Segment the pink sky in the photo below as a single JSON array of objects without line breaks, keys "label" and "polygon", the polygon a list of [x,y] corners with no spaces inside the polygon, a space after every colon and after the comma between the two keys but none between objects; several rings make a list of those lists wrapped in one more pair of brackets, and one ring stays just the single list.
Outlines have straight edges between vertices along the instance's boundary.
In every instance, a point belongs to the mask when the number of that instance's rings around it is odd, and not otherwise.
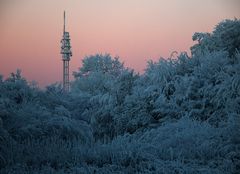
[{"label": "pink sky", "polygon": [[22,70],[23,76],[30,81],[35,80],[42,87],[48,84],[61,81],[62,77],[62,64],[60,52],[60,41],[62,36],[63,20],[63,11],[66,10],[67,14],[67,29],[70,33],[73,55],[70,65],[70,71],[76,71],[81,65],[81,60],[87,55],[99,53],[109,53],[113,56],[119,56],[121,61],[124,61],[126,66],[133,68],[138,72],[142,72],[146,66],[147,60],[151,59],[156,60],[160,57],[169,57],[173,51],[189,51],[189,47],[194,44],[191,39],[194,32],[211,32],[216,24],[224,19],[240,18],[240,0],[20,0],[0,0],[0,29],[1,33],[0,46],[0,74],[7,76],[18,68]]}]

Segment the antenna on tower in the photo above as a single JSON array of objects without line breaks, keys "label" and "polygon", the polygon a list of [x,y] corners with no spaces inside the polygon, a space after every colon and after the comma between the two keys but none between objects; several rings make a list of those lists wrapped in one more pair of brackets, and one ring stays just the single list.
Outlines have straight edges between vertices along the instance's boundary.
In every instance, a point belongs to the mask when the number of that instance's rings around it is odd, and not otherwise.
[{"label": "antenna on tower", "polygon": [[65,14],[65,10],[64,12],[64,25],[63,32],[65,32],[65,23],[66,19]]}]

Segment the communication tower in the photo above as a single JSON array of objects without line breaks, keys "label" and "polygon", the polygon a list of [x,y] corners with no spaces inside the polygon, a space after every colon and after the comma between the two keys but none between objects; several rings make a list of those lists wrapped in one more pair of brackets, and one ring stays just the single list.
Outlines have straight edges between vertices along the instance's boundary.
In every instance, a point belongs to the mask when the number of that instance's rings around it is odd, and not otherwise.
[{"label": "communication tower", "polygon": [[70,37],[69,32],[66,32],[65,29],[65,21],[66,23],[65,10],[64,12],[64,22],[63,33],[63,37],[61,41],[61,50],[63,65],[63,90],[67,92],[69,92],[70,88],[69,77],[69,64],[70,58],[72,55],[71,47],[70,42]]}]

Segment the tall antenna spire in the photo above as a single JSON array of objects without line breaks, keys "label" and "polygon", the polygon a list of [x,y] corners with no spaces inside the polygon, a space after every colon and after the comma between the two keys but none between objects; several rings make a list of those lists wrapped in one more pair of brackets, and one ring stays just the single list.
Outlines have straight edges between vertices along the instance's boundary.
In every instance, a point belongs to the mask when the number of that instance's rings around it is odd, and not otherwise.
[{"label": "tall antenna spire", "polygon": [[65,10],[64,12],[64,27],[63,32],[65,32],[65,23],[66,19],[65,14]]}]

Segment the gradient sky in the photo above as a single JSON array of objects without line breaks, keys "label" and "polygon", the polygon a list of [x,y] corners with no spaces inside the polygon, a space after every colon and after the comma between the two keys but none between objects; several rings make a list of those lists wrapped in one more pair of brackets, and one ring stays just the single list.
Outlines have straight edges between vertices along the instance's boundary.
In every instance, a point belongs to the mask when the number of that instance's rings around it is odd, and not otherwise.
[{"label": "gradient sky", "polygon": [[133,68],[138,72],[142,72],[146,66],[146,61],[150,59],[156,60],[160,57],[169,57],[173,51],[189,51],[189,47],[194,44],[191,39],[194,32],[211,32],[216,24],[225,19],[240,18],[240,0],[0,0],[0,30],[1,34],[0,45],[0,74],[7,76],[18,68],[22,70],[23,76],[30,81],[35,80],[42,87],[50,83],[60,82],[62,78],[62,64],[60,52],[60,41],[62,36],[63,22],[63,11],[66,10],[67,14],[67,29],[70,33],[73,55],[70,65],[70,71],[76,71],[81,65],[81,61],[84,56],[97,53],[109,53],[113,56],[119,56],[126,66]]}]

